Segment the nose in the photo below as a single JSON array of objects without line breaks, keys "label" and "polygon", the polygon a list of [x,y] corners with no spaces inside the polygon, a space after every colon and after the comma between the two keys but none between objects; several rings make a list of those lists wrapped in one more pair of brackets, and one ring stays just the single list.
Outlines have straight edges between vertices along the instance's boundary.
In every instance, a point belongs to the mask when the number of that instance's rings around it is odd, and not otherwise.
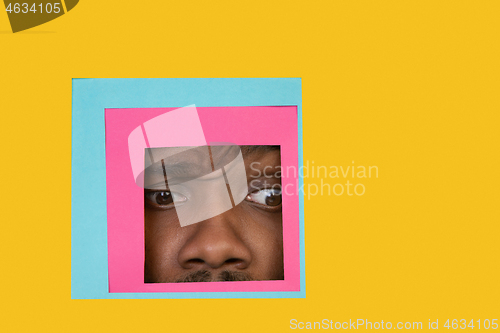
[{"label": "nose", "polygon": [[194,230],[193,234],[184,244],[178,254],[178,261],[181,266],[186,269],[195,269],[209,268],[216,269],[221,267],[241,270],[248,267],[252,259],[251,252],[243,240],[235,222],[236,218],[232,209],[222,214],[191,226]]}]

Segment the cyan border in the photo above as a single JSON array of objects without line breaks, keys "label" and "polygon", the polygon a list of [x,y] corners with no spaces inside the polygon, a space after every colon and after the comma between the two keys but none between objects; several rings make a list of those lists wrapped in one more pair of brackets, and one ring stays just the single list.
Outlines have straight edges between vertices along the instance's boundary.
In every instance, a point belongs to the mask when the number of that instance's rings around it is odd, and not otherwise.
[{"label": "cyan border", "polygon": [[[304,213],[304,197],[300,194],[300,292],[246,292],[150,293],[108,293],[108,286],[106,202],[105,133],[104,108],[130,108],[181,107],[194,104],[199,107],[232,106],[298,105],[299,155],[299,166],[303,165],[302,132],[302,91],[300,78],[271,78],[197,79],[72,79],[72,225],[71,234],[72,240],[71,299],[168,299],[213,298],[305,298]],[[303,187],[303,178],[299,176],[299,188]]]}]

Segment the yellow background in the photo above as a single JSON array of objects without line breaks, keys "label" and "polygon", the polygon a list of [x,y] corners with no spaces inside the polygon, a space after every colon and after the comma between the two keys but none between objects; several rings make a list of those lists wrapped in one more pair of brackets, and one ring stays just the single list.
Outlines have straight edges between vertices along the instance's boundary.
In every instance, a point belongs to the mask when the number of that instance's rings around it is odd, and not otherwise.
[{"label": "yellow background", "polygon": [[[499,175],[500,3],[496,1],[249,1],[109,1],[82,0],[70,13],[26,32],[11,34],[6,12],[0,12],[0,109],[2,118],[1,143],[2,160],[1,237],[2,285],[0,331],[11,332],[289,332],[289,320],[318,321],[327,318],[336,321],[364,318],[374,321],[422,321],[426,330],[428,319],[469,319],[500,318],[499,221]],[[303,90],[304,158],[318,165],[377,165],[380,178],[365,180],[365,196],[317,196],[305,201],[306,299],[204,300],[70,300],[71,167],[71,79],[87,77],[302,77]],[[306,184],[319,183],[319,179],[306,179]]]}]

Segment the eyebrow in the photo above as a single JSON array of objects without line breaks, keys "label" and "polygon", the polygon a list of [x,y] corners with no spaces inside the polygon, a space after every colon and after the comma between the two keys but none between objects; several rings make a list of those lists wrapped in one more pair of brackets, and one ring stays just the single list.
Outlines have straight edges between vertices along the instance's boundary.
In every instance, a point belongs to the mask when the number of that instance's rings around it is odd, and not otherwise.
[{"label": "eyebrow", "polygon": [[181,162],[167,164],[163,158],[154,164],[147,168],[146,172],[156,174],[156,173],[161,174],[167,173],[169,178],[177,177],[182,178],[189,178],[190,175],[194,176],[198,176],[200,173],[200,165],[195,163]]},{"label": "eyebrow", "polygon": [[[165,158],[156,162],[147,168],[145,172],[155,175],[162,175],[164,177],[168,174],[168,178],[173,185],[173,183],[182,182],[200,176],[200,173],[204,174],[207,172],[202,172],[203,167],[198,163],[180,161],[169,163]],[[250,145],[244,146],[240,146],[242,155],[245,156],[252,155],[257,153],[264,154],[275,151],[280,151],[280,145]],[[165,183],[168,187],[167,179],[155,183],[150,186],[154,186]],[[228,152],[224,152],[223,156],[228,154]],[[213,168],[213,161],[211,161],[212,166]],[[211,153],[209,157],[213,157]],[[273,170],[277,167],[273,166]]]}]

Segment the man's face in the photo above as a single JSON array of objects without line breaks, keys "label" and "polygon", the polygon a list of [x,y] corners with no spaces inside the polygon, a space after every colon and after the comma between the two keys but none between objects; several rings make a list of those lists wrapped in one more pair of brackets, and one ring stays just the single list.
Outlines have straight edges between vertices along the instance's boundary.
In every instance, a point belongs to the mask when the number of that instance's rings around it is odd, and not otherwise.
[{"label": "man's face", "polygon": [[[168,187],[175,188],[170,180],[158,190],[153,186],[146,186],[145,193],[145,283],[166,282],[195,282],[218,281],[263,280],[279,280],[284,278],[283,260],[282,211],[280,184],[280,152],[277,146],[241,146],[241,150],[247,177],[243,201],[223,213],[194,224],[182,227],[174,204],[180,209],[199,193],[193,193],[193,188],[186,188],[183,193],[175,192]],[[145,173],[145,183],[166,179],[166,170],[174,170],[179,179],[192,179],[190,164],[202,165],[207,161],[202,161],[200,151],[193,150],[186,153],[164,158],[162,168],[153,168]],[[218,169],[216,161],[225,161],[221,156],[232,156],[228,149],[222,148],[209,150],[212,168]],[[219,193],[210,193],[210,185],[204,185],[203,195],[215,197]],[[187,206],[191,211],[195,206]]]}]

